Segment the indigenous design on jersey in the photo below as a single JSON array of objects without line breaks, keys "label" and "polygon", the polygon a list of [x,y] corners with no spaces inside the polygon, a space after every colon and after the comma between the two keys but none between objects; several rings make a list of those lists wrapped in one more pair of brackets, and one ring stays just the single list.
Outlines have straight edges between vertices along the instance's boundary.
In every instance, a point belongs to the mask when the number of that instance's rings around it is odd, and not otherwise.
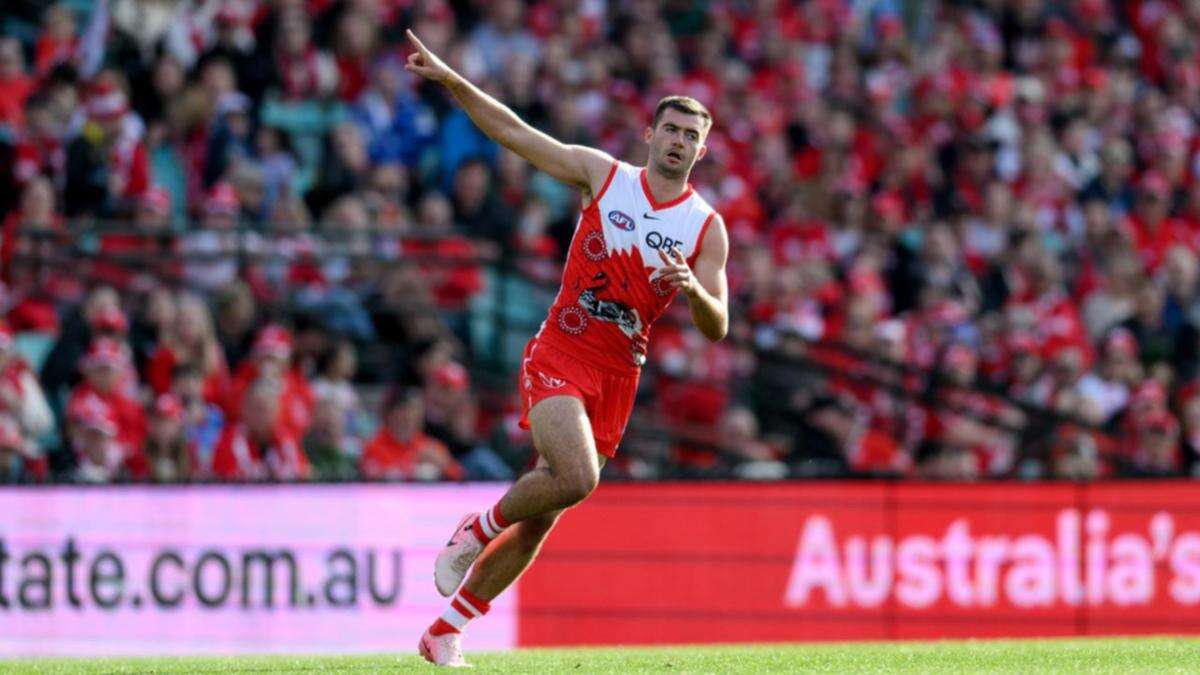
[{"label": "indigenous design on jersey", "polygon": [[654,200],[642,168],[616,161],[598,195],[582,210],[567,258],[559,294],[536,338],[596,365],[624,371],[635,371],[645,362],[650,326],[663,312],[677,293],[666,281],[651,277],[664,266],[657,252],[677,246],[690,264],[694,264],[705,232],[714,215],[713,209],[688,186],[680,197],[662,204]]}]

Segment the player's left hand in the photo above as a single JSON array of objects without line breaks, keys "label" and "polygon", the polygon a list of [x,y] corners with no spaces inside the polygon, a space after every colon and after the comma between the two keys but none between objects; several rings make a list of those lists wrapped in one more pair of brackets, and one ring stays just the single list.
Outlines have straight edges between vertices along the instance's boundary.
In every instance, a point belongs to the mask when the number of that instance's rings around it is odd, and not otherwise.
[{"label": "player's left hand", "polygon": [[657,270],[653,276],[654,279],[665,279],[670,286],[690,296],[696,292],[698,285],[692,271],[678,247],[670,247],[670,258],[661,247],[657,249],[658,254],[665,266]]}]

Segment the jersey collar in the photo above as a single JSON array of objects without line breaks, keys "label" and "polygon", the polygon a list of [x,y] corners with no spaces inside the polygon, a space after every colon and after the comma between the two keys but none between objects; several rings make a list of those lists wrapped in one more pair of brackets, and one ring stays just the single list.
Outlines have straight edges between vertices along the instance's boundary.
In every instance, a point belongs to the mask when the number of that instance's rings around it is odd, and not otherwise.
[{"label": "jersey collar", "polygon": [[693,189],[689,181],[682,193],[677,197],[667,202],[659,203],[654,197],[647,180],[647,170],[644,166],[640,172],[640,182],[644,193],[653,210],[657,211],[672,207],[682,202],[692,195]]}]

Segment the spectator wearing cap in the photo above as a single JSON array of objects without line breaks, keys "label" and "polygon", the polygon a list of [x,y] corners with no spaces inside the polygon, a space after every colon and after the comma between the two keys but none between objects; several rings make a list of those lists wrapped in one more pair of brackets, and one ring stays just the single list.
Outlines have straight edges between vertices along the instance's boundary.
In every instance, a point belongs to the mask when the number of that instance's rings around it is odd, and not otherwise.
[{"label": "spectator wearing cap", "polygon": [[383,411],[383,424],[375,437],[365,445],[360,466],[363,478],[370,480],[458,480],[464,477],[464,470],[453,457],[444,443],[426,434],[424,429],[425,405],[421,391],[414,388],[401,388],[390,394]]},{"label": "spectator wearing cap", "polygon": [[134,206],[132,227],[122,226],[121,231],[102,234],[93,272],[94,277],[123,291],[129,289],[136,279],[144,284],[155,279],[167,281],[179,278],[175,266],[175,238],[169,230],[172,207],[171,194],[161,186],[151,186],[140,197]]},{"label": "spectator wearing cap", "polygon": [[170,391],[175,370],[180,364],[188,364],[196,368],[203,378],[203,399],[211,403],[220,403],[228,393],[230,377],[224,354],[217,340],[211,312],[207,304],[197,294],[180,294],[175,320],[163,330],[159,337],[158,344],[146,365],[146,381],[156,394],[161,395]]},{"label": "spectator wearing cap", "polygon": [[281,326],[272,324],[263,328],[256,339],[249,358],[239,366],[232,385],[232,397],[227,409],[231,418],[236,420],[244,406],[242,400],[249,389],[259,380],[277,383],[276,390],[279,396],[276,406],[280,426],[293,438],[303,438],[311,422],[314,399],[312,388],[300,371],[292,365],[293,343],[291,332]]},{"label": "spectator wearing cap", "polygon": [[462,365],[452,360],[433,364],[429,370],[425,385],[425,428],[431,436],[442,441],[465,470],[467,477],[473,480],[506,480],[512,477],[512,470],[485,442],[481,441],[478,427],[479,415],[478,403],[471,392],[469,375]]},{"label": "spectator wearing cap", "polygon": [[237,481],[294,481],[308,479],[312,470],[297,438],[283,421],[280,408],[281,395],[279,382],[265,378],[254,382],[246,392],[241,404],[238,421],[228,425],[214,451],[213,460],[213,473],[219,479]]},{"label": "spectator wearing cap", "polygon": [[179,401],[182,411],[182,425],[189,455],[189,479],[194,480],[211,480],[214,476],[213,464],[215,449],[224,432],[226,416],[221,407],[205,398],[205,378],[199,368],[189,363],[183,363],[176,366],[173,372],[171,394]]},{"label": "spectator wearing cap", "polygon": [[87,122],[79,136],[68,145],[64,208],[68,216],[91,215],[106,218],[131,213],[136,202],[149,187],[150,180],[148,152],[142,138],[144,127],[129,110],[126,94],[117,83],[117,75],[106,73],[99,78],[86,99],[85,106]]},{"label": "spectator wearing cap", "polygon": [[68,420],[79,419],[80,411],[102,406],[105,410],[104,418],[114,426],[113,438],[121,453],[122,462],[133,479],[144,479],[147,474],[144,451],[146,432],[146,422],[142,407],[138,400],[129,396],[122,388],[121,378],[128,367],[128,350],[126,346],[110,338],[96,338],[79,365],[85,379],[72,390],[67,404]]},{"label": "spectator wearing cap", "polygon": [[156,482],[179,482],[191,480],[196,461],[193,457],[194,449],[190,447],[185,434],[183,405],[174,394],[166,393],[156,396],[148,409],[149,424],[145,450],[150,473],[150,479]]},{"label": "spectator wearing cap", "polygon": [[70,410],[70,436],[72,448],[77,462],[74,473],[74,481],[84,483],[109,483],[130,478],[127,450],[118,439],[118,426],[113,409],[96,396],[90,395],[77,400]]},{"label": "spectator wearing cap", "polygon": [[118,345],[122,353],[121,368],[118,380],[118,387],[128,398],[135,399],[140,395],[139,379],[131,348],[128,343],[129,322],[126,313],[118,307],[105,307],[94,314],[91,320],[91,327],[93,336],[93,345],[97,340],[106,339]]}]

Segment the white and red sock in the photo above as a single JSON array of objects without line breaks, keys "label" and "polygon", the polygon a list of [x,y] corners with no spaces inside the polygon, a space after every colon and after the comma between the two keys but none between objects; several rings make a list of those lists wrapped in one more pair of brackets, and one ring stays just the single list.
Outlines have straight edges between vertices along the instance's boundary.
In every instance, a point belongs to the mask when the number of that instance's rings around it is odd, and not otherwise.
[{"label": "white and red sock", "polygon": [[438,636],[450,633],[460,633],[471,620],[485,615],[490,608],[490,604],[480,599],[462,587],[452,599],[450,604],[440,618],[436,620],[430,628],[430,635]]},{"label": "white and red sock", "polygon": [[495,506],[479,515],[472,525],[472,531],[481,543],[485,546],[493,540],[511,524],[508,520],[504,518],[500,511],[499,502]]}]

